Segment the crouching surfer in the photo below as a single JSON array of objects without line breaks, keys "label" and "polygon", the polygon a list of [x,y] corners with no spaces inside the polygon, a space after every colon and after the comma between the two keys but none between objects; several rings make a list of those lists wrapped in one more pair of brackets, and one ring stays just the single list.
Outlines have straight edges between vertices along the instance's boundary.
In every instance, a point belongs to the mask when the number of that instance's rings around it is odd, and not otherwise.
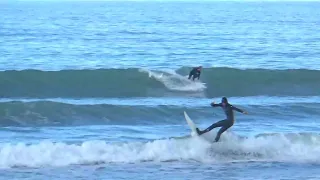
[{"label": "crouching surfer", "polygon": [[193,81],[197,78],[199,80],[201,74],[202,66],[198,66],[200,67],[195,67],[190,71],[188,79],[191,79],[191,77]]}]

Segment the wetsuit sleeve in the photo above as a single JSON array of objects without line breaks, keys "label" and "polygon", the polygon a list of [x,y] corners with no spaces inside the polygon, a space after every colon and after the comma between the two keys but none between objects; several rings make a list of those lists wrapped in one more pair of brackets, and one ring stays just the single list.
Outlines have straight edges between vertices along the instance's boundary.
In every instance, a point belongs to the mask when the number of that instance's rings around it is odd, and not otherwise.
[{"label": "wetsuit sleeve", "polygon": [[232,105],[231,104],[232,109],[241,113],[244,113],[244,111]]},{"label": "wetsuit sleeve", "polygon": [[221,107],[223,105],[221,103],[217,104],[213,103],[209,104],[213,107]]},{"label": "wetsuit sleeve", "polygon": [[200,79],[201,71],[200,70],[198,77],[198,81]]}]

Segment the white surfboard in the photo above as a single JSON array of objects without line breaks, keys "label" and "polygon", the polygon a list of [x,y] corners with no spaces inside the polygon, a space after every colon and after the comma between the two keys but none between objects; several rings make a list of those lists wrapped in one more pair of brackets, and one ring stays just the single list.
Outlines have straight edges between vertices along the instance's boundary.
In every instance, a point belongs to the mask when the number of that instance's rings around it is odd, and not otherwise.
[{"label": "white surfboard", "polygon": [[198,136],[196,129],[197,128],[195,124],[184,110],[184,115],[188,125],[189,125],[190,128],[192,132],[191,131],[191,136]]}]

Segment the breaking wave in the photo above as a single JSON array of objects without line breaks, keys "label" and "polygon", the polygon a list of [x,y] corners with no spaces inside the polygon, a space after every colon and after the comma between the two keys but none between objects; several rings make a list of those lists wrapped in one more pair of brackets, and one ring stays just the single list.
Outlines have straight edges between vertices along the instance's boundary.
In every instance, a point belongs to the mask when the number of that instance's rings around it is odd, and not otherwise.
[{"label": "breaking wave", "polygon": [[66,166],[74,164],[118,163],[142,163],[146,161],[162,162],[173,161],[196,161],[204,163],[211,163],[260,161],[295,162],[320,162],[320,135],[309,133],[273,134],[263,134],[253,137],[243,138],[230,134],[226,133],[227,135],[223,137],[219,143],[211,143],[206,140],[198,138],[189,138],[180,140],[174,139],[167,139],[144,142],[114,143],[108,143],[104,141],[88,141],[78,144],[55,143],[49,141],[45,141],[38,144],[26,144],[22,143],[14,144],[1,144],[0,149],[0,167],[4,168],[17,167],[62,166]]}]

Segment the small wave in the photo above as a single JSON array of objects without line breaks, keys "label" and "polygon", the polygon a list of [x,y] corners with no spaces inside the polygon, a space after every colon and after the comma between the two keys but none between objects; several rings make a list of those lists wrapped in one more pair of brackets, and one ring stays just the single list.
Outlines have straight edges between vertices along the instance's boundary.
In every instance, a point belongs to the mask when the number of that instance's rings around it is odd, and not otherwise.
[{"label": "small wave", "polygon": [[0,83],[2,88],[0,90],[0,97],[7,98],[23,97],[36,98],[54,98],[58,97],[67,98],[111,98],[116,97],[120,98],[137,97],[160,97],[173,96],[188,97],[195,96],[200,97],[235,96],[320,96],[320,77],[320,71],[300,69],[286,70],[246,69],[218,68],[204,68],[202,73],[200,82],[192,82],[186,79],[191,68],[185,67],[172,72],[136,69],[111,69],[77,70],[45,71],[34,70],[6,71],[0,71]]},{"label": "small wave", "polygon": [[[206,101],[201,103],[188,105],[193,102],[182,102],[179,104],[154,104],[150,103],[133,104],[117,102],[116,104],[92,103],[86,104],[79,103],[73,104],[66,102],[58,102],[41,100],[39,101],[18,101],[0,102],[0,127],[13,126],[63,126],[86,125],[127,125],[138,124],[142,125],[169,124],[180,124],[185,123],[183,116],[183,111],[187,111],[196,121],[203,122],[219,116],[219,120],[224,113],[219,109],[213,110],[209,105],[210,101]],[[242,121],[254,121],[261,118],[265,119],[267,117],[270,121],[289,118],[287,116],[298,118],[309,118],[313,115],[318,115],[319,102],[311,102],[297,103],[294,101],[283,106],[280,104],[253,104],[249,102],[238,105],[234,105],[251,113],[251,117],[239,115],[238,118]]]}]

